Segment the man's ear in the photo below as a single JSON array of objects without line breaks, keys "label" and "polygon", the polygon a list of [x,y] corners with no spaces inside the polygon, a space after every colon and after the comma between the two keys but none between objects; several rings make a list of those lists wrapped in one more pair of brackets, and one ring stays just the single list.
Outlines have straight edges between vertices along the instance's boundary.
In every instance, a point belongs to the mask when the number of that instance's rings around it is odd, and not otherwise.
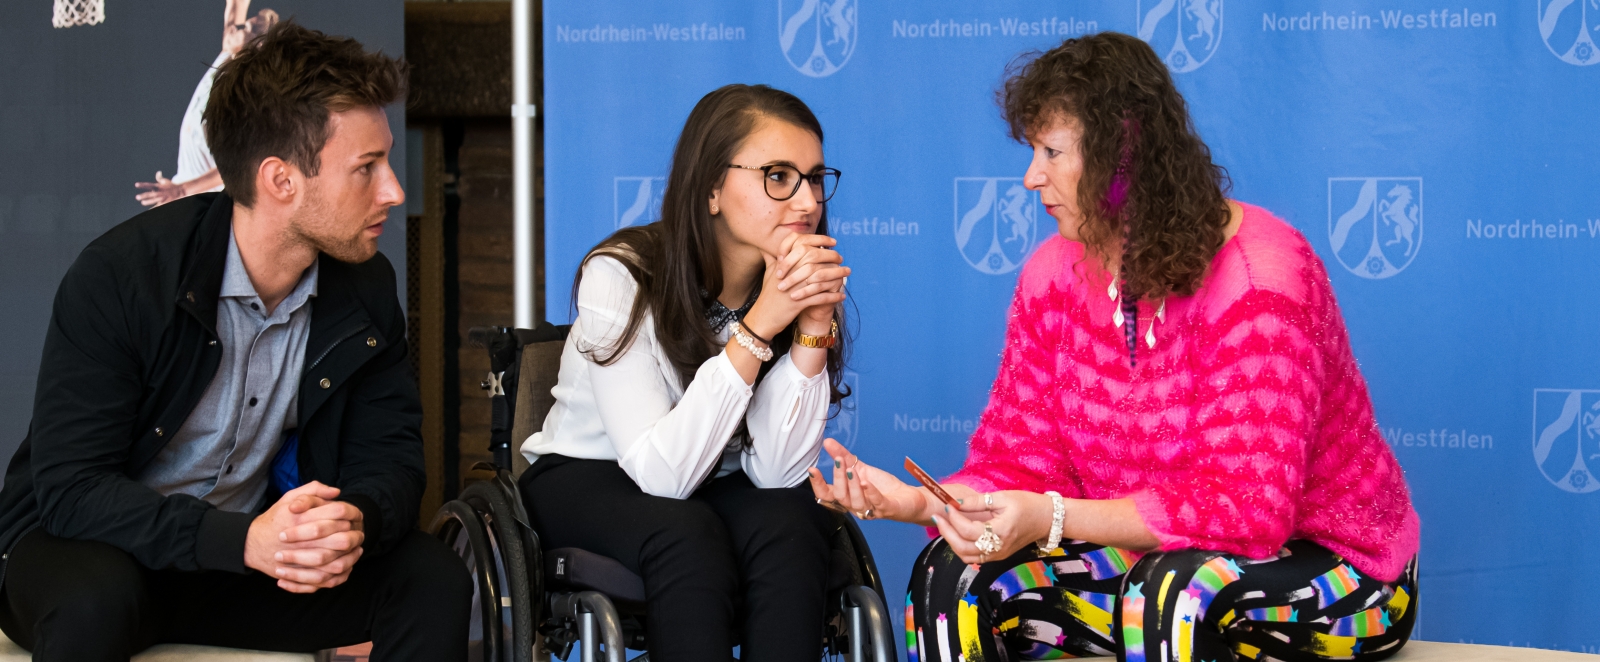
[{"label": "man's ear", "polygon": [[258,168],[256,187],[257,196],[270,198],[281,204],[288,204],[293,202],[303,186],[303,176],[298,168],[275,156],[270,156],[262,160]]}]

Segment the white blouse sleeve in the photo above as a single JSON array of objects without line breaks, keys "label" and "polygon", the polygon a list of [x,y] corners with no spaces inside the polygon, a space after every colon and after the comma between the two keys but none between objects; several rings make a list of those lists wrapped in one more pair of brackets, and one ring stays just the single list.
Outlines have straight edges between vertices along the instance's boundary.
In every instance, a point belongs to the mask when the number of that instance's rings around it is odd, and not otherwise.
[{"label": "white blouse sleeve", "polygon": [[[752,391],[729,361],[724,350],[703,363],[676,403],[665,375],[673,368],[659,357],[654,333],[641,328],[634,341],[611,365],[587,364],[602,425],[616,449],[619,465],[646,494],[671,498],[686,499],[719,464],[720,458],[750,401]],[[580,349],[599,348],[606,353],[624,330],[639,287],[623,265],[611,257],[597,256],[585,266],[578,294],[579,324],[575,326]]]},{"label": "white blouse sleeve", "polygon": [[823,435],[831,392],[826,368],[811,378],[804,377],[786,353],[760,383],[754,396],[747,419],[753,447],[741,455],[741,467],[757,488],[777,488],[795,486],[805,479],[808,468],[815,465],[821,452]]}]

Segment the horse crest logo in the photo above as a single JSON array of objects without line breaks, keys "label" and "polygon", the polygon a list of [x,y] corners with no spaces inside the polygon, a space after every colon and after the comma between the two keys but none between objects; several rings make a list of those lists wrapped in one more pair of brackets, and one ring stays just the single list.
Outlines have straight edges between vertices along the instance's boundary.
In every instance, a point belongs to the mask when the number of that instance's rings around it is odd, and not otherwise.
[{"label": "horse crest logo", "polygon": [[645,225],[660,220],[665,183],[665,177],[614,177],[614,217],[616,229],[636,225]]},{"label": "horse crest logo", "polygon": [[847,449],[852,450],[858,437],[860,413],[860,405],[859,376],[854,370],[844,370],[841,379],[841,388],[849,392],[849,396],[839,404],[835,414],[826,424],[824,436],[834,439]]},{"label": "horse crest logo", "polygon": [[1152,4],[1151,0],[1140,0],[1136,4],[1136,23],[1138,37],[1151,44],[1173,73],[1183,73],[1193,71],[1206,63],[1216,52],[1222,35],[1223,23],[1222,0],[1156,0],[1147,12],[1143,5]]},{"label": "horse crest logo", "polygon": [[1367,279],[1384,279],[1399,273],[1415,259],[1423,239],[1423,180],[1419,177],[1403,178],[1332,178],[1328,179],[1329,237],[1333,253],[1340,263],[1353,274]]},{"label": "horse crest logo", "polygon": [[1536,389],[1534,395],[1533,457],[1542,475],[1552,484],[1565,491],[1576,493],[1592,492],[1600,488],[1600,482],[1588,466],[1588,462],[1600,460],[1600,390]]},{"label": "horse crest logo", "polygon": [[829,76],[845,66],[855,49],[858,38],[857,0],[800,0],[798,8],[791,13],[788,9],[795,7],[795,0],[779,0],[779,45],[789,63],[799,72],[807,76],[820,78]]},{"label": "horse crest logo", "polygon": [[1538,24],[1541,36],[1549,51],[1563,61],[1573,65],[1586,66],[1600,63],[1600,52],[1593,39],[1593,30],[1600,30],[1600,24],[1593,23],[1587,16],[1588,9],[1595,9],[1600,20],[1600,0],[1538,0]]},{"label": "horse crest logo", "polygon": [[954,180],[955,216],[955,239],[958,250],[969,265],[981,272],[993,275],[1009,273],[1020,267],[1035,247],[1040,204],[1038,194],[1025,188],[1021,178],[962,178]]}]

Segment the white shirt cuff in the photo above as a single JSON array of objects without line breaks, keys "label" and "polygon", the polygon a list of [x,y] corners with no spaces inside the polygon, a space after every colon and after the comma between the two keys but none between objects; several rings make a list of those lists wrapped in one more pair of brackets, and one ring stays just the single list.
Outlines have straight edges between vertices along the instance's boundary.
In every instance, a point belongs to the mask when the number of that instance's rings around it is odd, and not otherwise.
[{"label": "white shirt cuff", "polygon": [[[787,379],[796,384],[803,391],[812,389],[818,385],[827,383],[828,375],[826,367],[813,376],[807,378],[794,364],[790,355],[786,354],[780,359],[780,363],[772,372],[781,374],[783,378]],[[769,374],[768,379],[779,375]]]},{"label": "white shirt cuff", "polygon": [[736,368],[731,364],[731,360],[728,356],[726,347],[721,352],[711,359],[716,365],[716,370],[721,372],[726,380],[737,389],[740,389],[744,397],[749,398],[753,392],[751,385],[746,383]]}]

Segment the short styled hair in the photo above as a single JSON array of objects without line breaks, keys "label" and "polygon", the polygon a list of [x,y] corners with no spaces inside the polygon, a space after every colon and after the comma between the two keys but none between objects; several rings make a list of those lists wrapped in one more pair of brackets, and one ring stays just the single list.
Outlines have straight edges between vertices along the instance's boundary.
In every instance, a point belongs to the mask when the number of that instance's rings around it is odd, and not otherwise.
[{"label": "short styled hair", "polygon": [[383,107],[399,99],[406,90],[406,66],[402,61],[365,50],[357,40],[332,36],[285,21],[278,23],[219,68],[203,116],[206,140],[228,194],[237,202],[249,208],[255,202],[255,175],[261,161],[274,155],[312,176],[316,176],[320,166],[319,154],[329,137],[329,114],[361,107]]}]

